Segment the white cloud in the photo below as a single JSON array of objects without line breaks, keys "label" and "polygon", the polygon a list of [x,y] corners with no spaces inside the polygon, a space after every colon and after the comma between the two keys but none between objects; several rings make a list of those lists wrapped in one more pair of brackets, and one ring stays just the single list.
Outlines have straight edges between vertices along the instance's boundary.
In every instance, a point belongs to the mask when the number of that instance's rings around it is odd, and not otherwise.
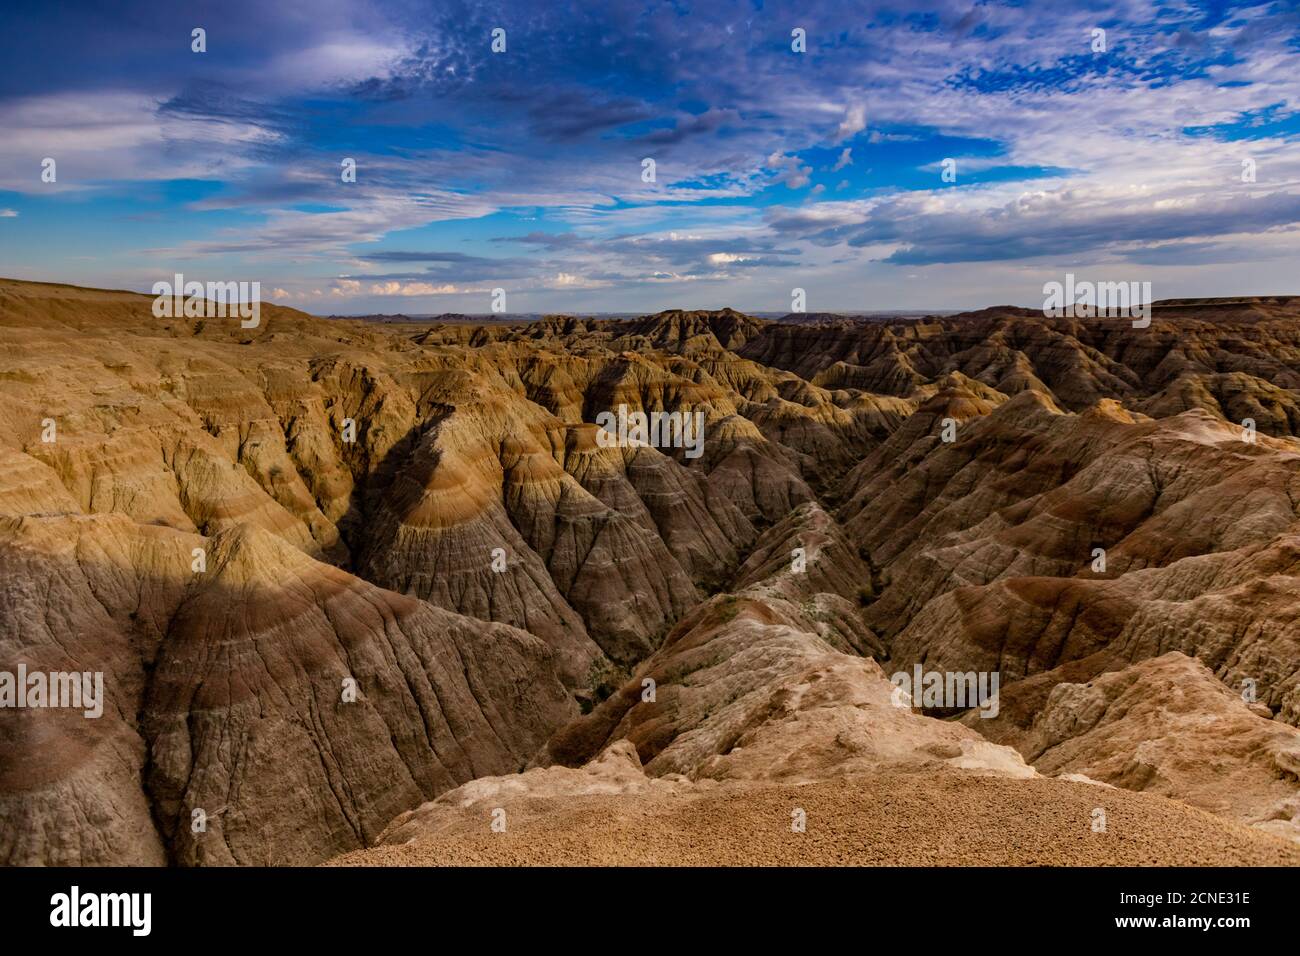
[{"label": "white cloud", "polygon": [[[260,163],[244,153],[246,147],[271,143],[279,134],[253,123],[160,113],[158,99],[147,95],[107,90],[89,90],[0,101],[0,128],[6,132],[0,139],[0,188],[30,194],[89,189],[102,182],[229,178]],[[47,157],[56,161],[57,179],[52,184],[42,181],[42,160]]]},{"label": "white cloud", "polygon": [[401,297],[452,294],[472,291],[449,283],[438,285],[421,282],[406,282],[388,281],[388,282],[372,284],[369,289],[370,294],[382,296],[403,296]]},{"label": "white cloud", "polygon": [[857,103],[850,106],[846,111],[844,118],[839,125],[833,138],[834,142],[839,143],[854,136],[866,128],[866,108],[864,104]]},{"label": "white cloud", "polygon": [[809,185],[810,181],[811,168],[805,164],[795,155],[776,152],[768,156],[765,165],[770,169],[779,171],[778,179],[792,189],[800,189]]}]

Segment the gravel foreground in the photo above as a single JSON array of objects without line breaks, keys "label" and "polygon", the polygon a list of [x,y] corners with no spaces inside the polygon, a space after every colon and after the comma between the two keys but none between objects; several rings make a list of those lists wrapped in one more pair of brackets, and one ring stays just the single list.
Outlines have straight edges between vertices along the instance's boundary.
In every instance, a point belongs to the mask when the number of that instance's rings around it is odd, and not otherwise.
[{"label": "gravel foreground", "polygon": [[[433,832],[400,845],[375,847],[338,856],[325,866],[474,866],[945,865],[1300,866],[1300,845],[1162,798],[1094,785],[1047,778],[1020,780],[941,773],[860,776],[802,785],[720,785],[695,793],[672,795],[597,795],[505,801],[507,832],[492,833],[489,814],[479,806],[457,810]],[[806,811],[806,833],[791,832],[792,810]],[[1100,806],[1106,813],[1106,832],[1092,832],[1093,810]]]}]

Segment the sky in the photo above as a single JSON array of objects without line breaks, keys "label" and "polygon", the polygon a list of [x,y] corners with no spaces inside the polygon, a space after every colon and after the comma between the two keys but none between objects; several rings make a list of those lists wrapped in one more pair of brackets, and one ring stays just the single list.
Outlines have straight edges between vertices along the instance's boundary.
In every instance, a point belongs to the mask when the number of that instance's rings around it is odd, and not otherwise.
[{"label": "sky", "polygon": [[380,0],[58,3],[7,0],[0,46],[0,276],[146,291],[179,271],[190,281],[260,281],[263,299],[321,314],[489,312],[498,288],[507,312],[648,312],[666,308],[723,308],[785,313],[800,288],[807,311],[948,310],[1007,304],[1038,306],[1050,280],[1150,281],[1153,298],[1300,292],[1300,3],[1158,2],[817,2],[417,2]]}]

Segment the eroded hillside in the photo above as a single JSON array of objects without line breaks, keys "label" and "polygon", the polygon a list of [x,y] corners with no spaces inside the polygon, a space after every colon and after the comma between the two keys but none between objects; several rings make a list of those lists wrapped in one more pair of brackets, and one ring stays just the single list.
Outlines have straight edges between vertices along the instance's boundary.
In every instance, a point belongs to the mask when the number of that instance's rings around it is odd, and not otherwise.
[{"label": "eroded hillside", "polygon": [[[495,808],[532,807],[562,843],[565,827],[591,827],[592,812],[547,816],[589,796],[658,814],[665,796],[782,809],[773,825],[788,835],[798,788],[907,779],[918,794],[977,779],[1010,820],[1026,805],[1047,806],[1051,823],[1016,836],[1048,859],[1140,862],[1161,824],[1217,834],[1197,861],[1300,862],[1300,629],[1299,441],[1300,299],[1164,303],[1147,330],[1117,320],[1051,319],[1013,307],[922,321],[763,321],[735,312],[669,312],[624,322],[560,316],[521,326],[361,324],[265,305],[255,330],[224,319],[155,319],[145,295],[0,281],[0,670],[103,672],[104,716],[40,708],[0,710],[0,860],[10,863],[304,864],[384,843],[463,838]],[[914,670],[999,675],[996,714],[900,700],[890,676]],[[616,410],[700,414],[700,447],[606,446],[595,422]],[[1117,788],[1110,834],[1090,826]],[[1062,834],[1117,843],[1066,852]],[[840,862],[889,859],[877,844]]]}]

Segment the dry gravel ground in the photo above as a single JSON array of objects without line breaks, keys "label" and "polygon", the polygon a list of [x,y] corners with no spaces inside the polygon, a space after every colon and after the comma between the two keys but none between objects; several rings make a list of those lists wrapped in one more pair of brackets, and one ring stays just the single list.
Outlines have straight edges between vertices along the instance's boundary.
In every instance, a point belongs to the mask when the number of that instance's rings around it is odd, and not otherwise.
[{"label": "dry gravel ground", "polygon": [[[470,807],[445,820],[436,832],[401,845],[358,850],[335,858],[326,865],[372,866],[755,865],[1253,865],[1300,866],[1299,845],[1160,797],[1048,778],[1023,780],[945,773],[858,776],[804,785],[728,785],[675,795],[600,795],[506,801],[508,832],[490,832],[490,808]],[[791,810],[806,810],[807,832],[791,833]],[[1092,810],[1100,805],[1106,812],[1107,832],[1092,832]]]}]

